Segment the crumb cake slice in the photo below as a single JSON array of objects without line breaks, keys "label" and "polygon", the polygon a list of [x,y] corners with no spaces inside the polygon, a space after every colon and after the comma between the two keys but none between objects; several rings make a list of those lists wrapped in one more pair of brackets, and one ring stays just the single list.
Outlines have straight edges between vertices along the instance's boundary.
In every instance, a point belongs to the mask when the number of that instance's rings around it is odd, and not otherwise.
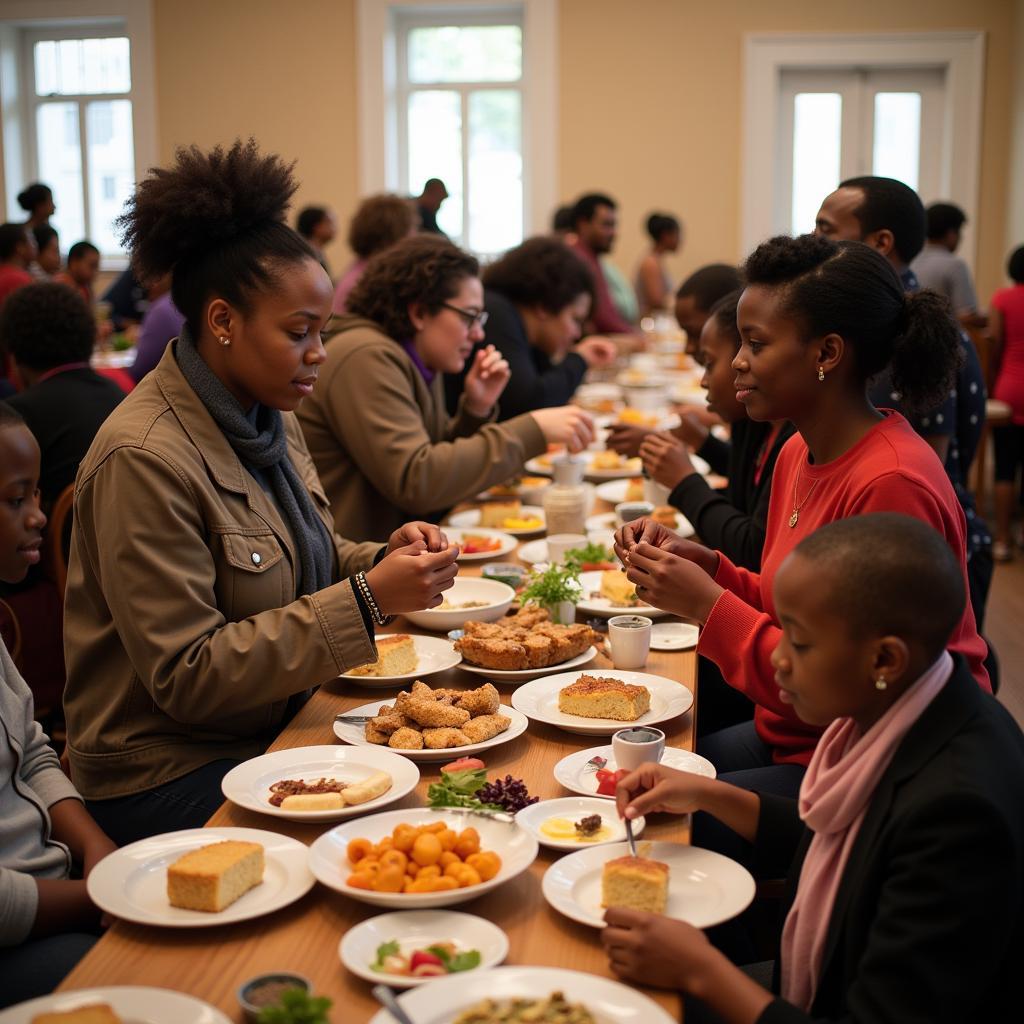
[{"label": "crumb cake slice", "polygon": [[349,676],[393,676],[410,674],[416,672],[418,660],[412,636],[405,634],[379,636],[376,641],[378,661],[352,669],[345,674]]},{"label": "crumb cake slice", "polygon": [[650,692],[646,687],[625,683],[617,679],[581,675],[579,679],[559,691],[558,704],[560,712],[583,717],[635,721],[650,709]]},{"label": "crumb cake slice", "polygon": [[207,912],[218,912],[230,905],[251,889],[262,883],[264,870],[264,847],[258,843],[229,840],[202,847],[184,854],[170,865],[167,872],[167,895],[172,906]]},{"label": "crumb cake slice", "polygon": [[604,863],[602,877],[602,908],[619,907],[664,914],[667,902],[669,870],[668,865],[648,858],[627,855]]},{"label": "crumb cake slice", "polygon": [[506,519],[519,517],[521,513],[521,500],[511,500],[487,503],[481,507],[481,516],[478,527],[487,528],[503,529]]}]

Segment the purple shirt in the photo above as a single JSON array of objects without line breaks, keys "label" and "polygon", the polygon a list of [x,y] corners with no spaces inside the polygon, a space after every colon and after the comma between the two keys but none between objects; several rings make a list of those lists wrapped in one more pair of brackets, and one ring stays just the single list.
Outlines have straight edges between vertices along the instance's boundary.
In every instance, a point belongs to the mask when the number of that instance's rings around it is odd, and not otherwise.
[{"label": "purple shirt", "polygon": [[184,316],[174,307],[169,291],[156,299],[149,307],[143,319],[136,348],[136,356],[134,364],[128,368],[128,373],[137,383],[157,365],[168,343],[178,336],[184,323]]},{"label": "purple shirt", "polygon": [[429,387],[436,375],[436,371],[432,370],[426,366],[416,351],[412,341],[404,341],[400,343]]}]

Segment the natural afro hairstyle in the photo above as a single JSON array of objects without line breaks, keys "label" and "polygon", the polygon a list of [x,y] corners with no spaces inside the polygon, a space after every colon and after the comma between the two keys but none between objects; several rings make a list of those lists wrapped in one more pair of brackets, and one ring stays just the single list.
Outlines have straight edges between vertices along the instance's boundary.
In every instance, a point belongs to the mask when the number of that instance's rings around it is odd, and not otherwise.
[{"label": "natural afro hairstyle", "polygon": [[543,236],[538,236],[527,240],[487,267],[482,274],[484,286],[499,293],[518,306],[531,307],[539,306],[551,314],[558,314],[581,295],[593,296],[594,282],[590,271],[580,258],[559,239]]},{"label": "natural afro hairstyle", "polygon": [[865,637],[893,635],[922,647],[930,660],[935,660],[946,646],[965,609],[966,597],[963,571],[949,544],[937,531],[923,521],[907,515],[890,512],[880,512],[839,520],[822,527],[798,544],[793,555],[812,562],[816,573],[831,570],[830,610],[844,620],[854,634]]},{"label": "natural afro hairstyle", "polygon": [[941,403],[950,392],[961,358],[959,329],[950,314],[948,300],[929,290],[906,296],[894,268],[879,252],[864,243],[852,241],[837,242],[811,235],[795,237],[778,236],[759,245],[744,265],[746,284],[780,290],[779,314],[799,321],[805,342],[838,333],[852,352],[860,382],[864,383],[889,366],[894,388],[901,394],[901,404],[911,411],[923,411]]},{"label": "natural afro hairstyle", "polygon": [[36,371],[45,371],[64,364],[88,361],[93,351],[96,328],[93,313],[78,290],[61,283],[40,282],[23,286],[8,297],[0,313],[0,347],[11,355],[15,363]]},{"label": "natural afro hairstyle", "polygon": [[353,252],[362,259],[367,259],[410,235],[419,225],[419,216],[412,201],[397,195],[385,193],[368,197],[361,202],[350,222],[348,236],[348,243]]},{"label": "natural afro hairstyle", "polygon": [[429,314],[436,314],[447,301],[454,297],[463,281],[478,274],[479,266],[477,259],[458,248],[445,238],[425,234],[407,238],[374,257],[368,264],[362,276],[349,296],[346,304],[347,312],[373,320],[393,341],[402,342],[413,338],[415,330],[407,312],[411,304],[421,304]]},{"label": "natural afro hairstyle", "polygon": [[680,231],[680,224],[677,218],[670,214],[659,213],[655,212],[648,217],[645,223],[646,230],[650,238],[656,243],[666,234]]},{"label": "natural afro hairstyle", "polygon": [[261,155],[255,140],[237,141],[227,150],[220,146],[207,153],[194,146],[179,149],[171,168],[156,168],[137,188],[117,222],[124,246],[131,251],[133,268],[138,279],[148,283],[172,271],[172,300],[196,335],[207,299],[219,296],[246,313],[251,307],[254,294],[272,288],[281,269],[316,257],[309,245],[283,221],[295,186],[291,166],[275,155]]}]

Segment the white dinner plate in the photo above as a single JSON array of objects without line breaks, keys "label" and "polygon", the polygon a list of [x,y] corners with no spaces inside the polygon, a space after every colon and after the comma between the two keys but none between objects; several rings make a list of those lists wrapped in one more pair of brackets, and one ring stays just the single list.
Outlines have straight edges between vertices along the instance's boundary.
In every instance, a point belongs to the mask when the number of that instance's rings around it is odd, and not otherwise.
[{"label": "white dinner plate", "polygon": [[[531,565],[548,562],[548,550],[546,538],[541,538],[521,545],[517,553],[517,557],[527,564]],[[610,554],[610,561],[618,565],[612,547],[614,536],[614,530],[600,529],[587,531],[588,542],[606,547]]]},{"label": "white dinner plate", "polygon": [[633,605],[613,605],[609,599],[599,596],[590,596],[600,591],[601,581],[601,571],[582,573],[580,578],[584,596],[577,603],[578,610],[589,614],[606,617],[624,614],[636,614],[652,618],[663,617],[672,613],[643,602]]},{"label": "white dinner plate", "polygon": [[[497,821],[487,816],[470,814],[453,809],[414,808],[380,813],[364,819],[344,823],[320,836],[309,849],[309,869],[323,884],[360,902],[396,909],[417,910],[450,906],[469,901],[500,886],[526,870],[537,857],[538,845],[533,836],[514,822]],[[479,833],[481,851],[494,851],[501,857],[501,868],[494,878],[476,885],[433,893],[406,893],[380,892],[348,886],[347,879],[353,868],[347,857],[347,844],[355,838],[365,838],[374,843],[392,834],[394,827],[403,823],[417,825],[446,819],[449,827],[460,833],[470,826]]]},{"label": "white dinner plate", "polygon": [[[593,466],[592,457],[586,467],[584,476],[587,481],[598,482],[638,476],[642,473],[642,461],[638,458],[633,458],[626,460],[619,467],[612,469],[598,469]],[[531,474],[553,476],[552,466],[541,457],[529,460],[525,465],[525,470]]]},{"label": "white dinner plate", "polygon": [[[411,634],[417,658],[417,664],[414,670],[408,673],[390,676],[355,676],[345,673],[339,679],[367,688],[392,688],[397,684],[416,680],[451,668],[459,664],[462,660],[461,654],[455,650],[451,641],[447,639]],[[378,634],[376,639],[380,640],[385,636],[399,634]]]},{"label": "white dinner plate", "polygon": [[580,667],[590,662],[597,654],[596,648],[592,645],[579,655],[566,661],[543,668],[533,668],[522,670],[496,670],[474,665],[464,660],[461,666],[463,670],[482,676],[497,683],[521,682],[530,680],[546,674],[560,673],[572,668]]},{"label": "white dinner plate", "polygon": [[[337,745],[319,745],[281,750],[259,756],[242,763],[230,771],[222,780],[222,791],[227,799],[241,807],[276,817],[298,821],[330,821],[376,811],[400,799],[414,789],[421,775],[415,765],[384,747],[359,748]],[[388,772],[392,779],[391,788],[379,797],[365,803],[332,810],[289,810],[269,803],[271,785],[285,779],[303,779],[310,783],[322,777],[348,783],[360,782],[378,771]]]},{"label": "white dinner plate", "polygon": [[[614,805],[604,798],[576,796],[549,800],[530,805],[516,813],[516,818],[520,825],[532,833],[540,844],[558,850],[575,850],[625,841],[626,837],[624,825],[617,815]],[[556,838],[543,833],[542,826],[552,818],[564,819],[574,823],[584,817],[597,814],[602,817],[602,828],[606,828],[610,834],[598,840],[581,840],[574,837]],[[647,823],[643,816],[633,820],[633,836],[639,836]]]},{"label": "white dinner plate", "polygon": [[[618,981],[592,974],[559,968],[519,966],[503,966],[484,971],[477,971],[438,979],[435,983],[414,989],[399,996],[399,1003],[417,1024],[450,1024],[463,1012],[470,1010],[485,999],[544,998],[559,990],[572,1004],[584,1004],[598,1024],[676,1024],[675,1019],[646,995]],[[387,1010],[381,1009],[368,1024],[394,1024],[394,1019]]]},{"label": "white dinner plate", "polygon": [[590,718],[567,714],[559,710],[558,701],[559,691],[577,680],[580,672],[569,672],[534,680],[518,688],[512,695],[512,705],[532,720],[554,725],[567,731],[584,735],[609,736],[620,729],[644,725],[653,725],[673,719],[686,712],[692,706],[693,696],[690,690],[679,682],[664,677],[646,673],[611,669],[599,669],[599,676],[646,687],[650,693],[650,709],[634,721]]},{"label": "white dinner plate", "polygon": [[[595,767],[587,767],[592,758],[601,757],[607,762],[602,767],[615,772],[617,766],[611,744],[577,751],[561,759],[554,767],[554,779],[569,791],[607,801],[615,798],[597,794],[598,781]],[[663,766],[682,771],[687,771],[710,778],[716,778],[716,770],[712,763],[705,758],[693,752],[667,746],[660,761]]]},{"label": "white dinner plate", "polygon": [[652,627],[650,648],[656,650],[686,650],[696,646],[699,639],[699,628],[694,624],[673,622],[656,624]]},{"label": "white dinner plate", "polygon": [[[260,829],[228,827],[209,827],[171,832],[138,841],[113,852],[98,863],[87,879],[87,891],[94,904],[104,911],[122,919],[142,924],[178,928],[212,927],[259,917],[291,904],[311,889],[315,881],[307,866],[308,847],[292,837]],[[234,840],[259,843],[264,847],[265,867],[263,881],[222,911],[214,913],[179,908],[170,905],[167,896],[167,867],[184,853],[225,840]]]},{"label": "white dinner plate", "polygon": [[456,577],[451,587],[442,593],[442,597],[450,604],[458,604],[466,602],[487,602],[481,607],[445,609],[437,608],[405,613],[405,617],[411,623],[420,628],[445,632],[461,627],[466,620],[486,622],[496,621],[504,616],[515,597],[515,589],[500,581],[474,577]]},{"label": "white dinner plate", "polygon": [[[414,951],[440,942],[451,942],[459,953],[477,950],[482,960],[476,970],[482,970],[502,964],[508,952],[509,944],[506,934],[493,923],[477,916],[450,910],[412,910],[376,915],[349,929],[341,939],[338,952],[342,962],[354,975],[376,984],[382,983],[394,988],[409,988],[436,981],[438,977],[416,977],[376,971],[370,965],[376,962],[378,946],[394,941],[398,943],[401,954],[407,957]],[[458,976],[464,978],[471,972],[459,972]]]},{"label": "white dinner plate", "polygon": [[29,1024],[37,1016],[46,1013],[66,1012],[94,1004],[106,1004],[127,1024],[226,1024],[231,1024],[230,1018],[212,1006],[190,995],[163,988],[135,986],[111,986],[64,991],[43,996],[0,1011],[0,1024]]},{"label": "white dinner plate", "polygon": [[[442,749],[399,749],[377,744],[370,744],[365,738],[365,726],[335,721],[332,728],[338,738],[361,749],[368,747],[372,749],[386,750],[414,761],[428,762],[453,760],[465,756],[469,756],[513,740],[525,732],[528,726],[528,719],[514,708],[504,705],[498,711],[511,719],[511,724],[505,731],[483,742]],[[394,701],[378,701],[350,709],[343,714],[358,716],[376,715],[380,707]]]},{"label": "white dinner plate", "polygon": [[[531,505],[522,505],[520,512],[515,518],[539,518],[541,521],[540,525],[525,529],[515,529],[507,527],[500,527],[504,532],[516,537],[530,536],[545,531],[544,511],[542,507]],[[480,509],[469,509],[449,516],[448,522],[451,527],[472,530],[479,526],[482,514]],[[442,527],[447,531],[448,527]]]},{"label": "white dinner plate", "polygon": [[472,536],[493,539],[500,542],[498,547],[492,550],[470,553],[466,553],[460,550],[458,561],[480,561],[490,559],[498,559],[514,551],[519,542],[516,538],[506,531],[502,531],[486,528],[462,529],[450,527],[444,527],[444,532],[450,542],[462,546],[466,537]]},{"label": "white dinner plate", "polygon": [[[619,479],[597,485],[595,492],[597,497],[602,500],[614,505],[627,501],[627,493],[630,483],[630,479]],[[691,453],[690,458],[695,469],[703,476],[707,476],[711,471],[708,463],[700,457]]]},{"label": "white dinner plate", "polygon": [[[731,919],[743,911],[753,899],[756,884],[749,872],[738,863],[718,853],[678,843],[654,842],[640,844],[639,855],[667,864],[669,868],[668,897],[665,915],[703,929]],[[604,927],[604,911],[601,905],[601,883],[604,863],[629,853],[626,843],[576,851],[554,862],[543,876],[542,889],[545,898],[554,909],[576,921],[597,928]]]},{"label": "white dinner plate", "polygon": [[[619,526],[615,512],[593,514],[586,519],[585,523],[587,531],[616,531]],[[695,532],[691,523],[681,512],[675,511],[676,524],[674,529],[682,537],[687,538],[693,536]]]}]

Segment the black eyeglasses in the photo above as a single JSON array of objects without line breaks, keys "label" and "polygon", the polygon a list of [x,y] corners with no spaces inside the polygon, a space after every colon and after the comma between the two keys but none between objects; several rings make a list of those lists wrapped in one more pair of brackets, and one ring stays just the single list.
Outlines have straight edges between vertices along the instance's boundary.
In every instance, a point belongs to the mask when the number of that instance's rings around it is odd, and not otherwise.
[{"label": "black eyeglasses", "polygon": [[467,310],[447,302],[442,302],[441,306],[457,313],[465,320],[467,327],[471,330],[474,326],[479,325],[482,329],[488,320],[489,314],[486,310],[478,312]]}]

